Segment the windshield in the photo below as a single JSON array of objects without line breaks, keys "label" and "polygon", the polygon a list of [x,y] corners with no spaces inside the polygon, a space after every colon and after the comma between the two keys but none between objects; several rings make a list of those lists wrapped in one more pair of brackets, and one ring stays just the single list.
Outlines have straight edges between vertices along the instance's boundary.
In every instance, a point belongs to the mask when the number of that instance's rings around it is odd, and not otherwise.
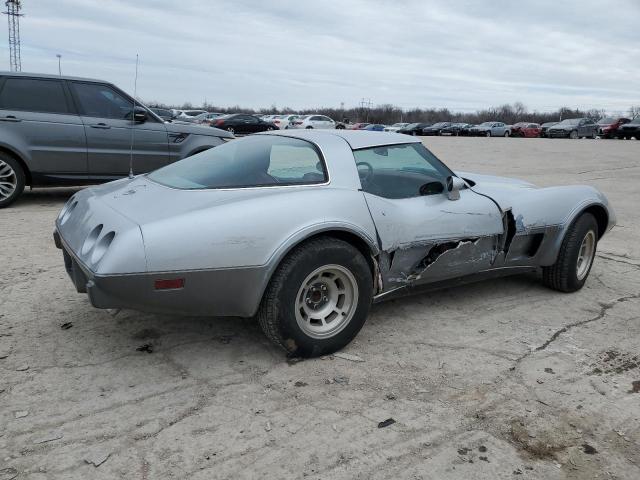
[{"label": "windshield", "polygon": [[417,126],[421,124],[418,123],[413,123],[406,125],[406,127],[405,128],[409,129],[417,127]]},{"label": "windshield", "polygon": [[393,127],[404,127],[408,125],[407,123],[396,123],[391,126]]},{"label": "windshield", "polygon": [[448,125],[450,125],[446,122],[440,122],[433,125],[431,126],[434,127],[438,128],[440,127],[444,127]]},{"label": "windshield", "polygon": [[557,125],[577,125],[580,123],[581,119],[567,119],[562,121]]},{"label": "windshield", "polygon": [[639,116],[635,118],[630,122],[628,123],[635,124],[640,124],[640,116]]},{"label": "windshield", "polygon": [[481,124],[479,125],[481,126],[492,126],[494,122],[485,122]]},{"label": "windshield", "polygon": [[611,117],[607,117],[600,119],[598,122],[599,125],[606,125],[616,123],[617,120]]},{"label": "windshield", "polygon": [[269,135],[259,135],[229,142],[166,166],[149,174],[148,178],[160,184],[174,188],[191,190],[200,189],[238,188],[279,185],[306,184],[315,184],[327,181],[326,167],[315,144],[299,139]]}]

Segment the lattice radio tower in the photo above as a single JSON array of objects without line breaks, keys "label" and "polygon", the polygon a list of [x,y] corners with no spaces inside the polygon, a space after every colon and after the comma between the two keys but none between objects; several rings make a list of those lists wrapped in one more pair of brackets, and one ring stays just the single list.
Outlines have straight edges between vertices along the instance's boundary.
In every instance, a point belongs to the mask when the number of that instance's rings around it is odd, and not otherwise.
[{"label": "lattice radio tower", "polygon": [[10,66],[10,70],[18,72],[21,71],[20,38],[19,17],[24,15],[20,13],[22,5],[21,4],[21,0],[7,0],[5,3],[7,11],[2,13],[7,14],[8,20],[9,42]]}]

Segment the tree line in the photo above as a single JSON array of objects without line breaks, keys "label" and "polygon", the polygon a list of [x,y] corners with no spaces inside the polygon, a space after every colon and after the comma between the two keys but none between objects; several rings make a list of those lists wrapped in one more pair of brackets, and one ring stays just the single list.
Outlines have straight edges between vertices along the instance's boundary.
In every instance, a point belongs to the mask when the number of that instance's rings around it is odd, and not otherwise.
[{"label": "tree line", "polygon": [[[405,110],[391,104],[378,105],[371,108],[335,108],[327,107],[299,110],[286,107],[278,108],[274,105],[270,108],[253,109],[238,106],[220,107],[206,102],[201,108],[210,112],[231,113],[268,114],[319,114],[328,116],[338,121],[363,122],[389,124],[400,122],[414,123],[418,122],[431,123],[447,121],[476,124],[488,121],[500,121],[511,124],[523,121],[528,121],[538,123],[557,121],[568,118],[588,117],[596,120],[607,115],[606,110],[592,109],[584,110],[576,108],[563,107],[554,111],[547,112],[529,111],[525,105],[520,102],[475,111],[467,113],[453,111],[447,108],[416,108]],[[163,108],[194,109],[191,103],[186,103],[180,106],[172,106],[151,101],[148,106]],[[630,118],[640,115],[640,106],[631,106],[627,112]]]}]

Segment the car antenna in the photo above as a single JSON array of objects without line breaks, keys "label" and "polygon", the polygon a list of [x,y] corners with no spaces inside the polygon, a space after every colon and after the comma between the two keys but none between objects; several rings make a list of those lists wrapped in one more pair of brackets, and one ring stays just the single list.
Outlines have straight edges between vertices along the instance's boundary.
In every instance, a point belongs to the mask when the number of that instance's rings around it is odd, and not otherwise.
[{"label": "car antenna", "polygon": [[135,112],[136,104],[137,88],[138,66],[138,61],[139,57],[136,53],[135,77],[134,82],[133,109],[132,112],[131,140],[130,145],[130,154],[129,177],[130,179],[134,178],[133,167],[133,154],[135,135]]}]

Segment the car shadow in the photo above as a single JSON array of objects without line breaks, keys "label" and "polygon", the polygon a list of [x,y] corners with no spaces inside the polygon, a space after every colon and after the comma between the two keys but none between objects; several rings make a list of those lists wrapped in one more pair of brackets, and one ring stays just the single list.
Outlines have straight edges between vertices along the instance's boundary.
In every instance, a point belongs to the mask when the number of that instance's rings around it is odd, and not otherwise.
[{"label": "car shadow", "polygon": [[[82,335],[87,349],[100,355],[134,355],[146,353],[160,354],[164,362],[181,366],[195,376],[207,377],[206,369],[213,365],[220,369],[229,369],[235,371],[239,369],[263,370],[280,363],[288,361],[286,353],[266,339],[256,319],[231,317],[200,317],[153,314],[124,309],[113,317],[105,311],[92,309],[87,300],[74,314],[82,316],[87,335]],[[539,283],[536,274],[523,274],[513,276],[416,294],[373,305],[369,319],[360,335],[367,335],[367,349],[400,331],[410,331],[416,320],[416,314],[444,317],[455,311],[454,321],[477,315],[484,304],[493,306],[526,294],[538,298],[546,292],[552,293]]]},{"label": "car shadow", "polygon": [[25,188],[23,193],[10,208],[23,207],[27,207],[35,205],[40,206],[54,206],[63,204],[75,193],[86,187],[77,186],[75,187],[63,187],[41,188]]}]

